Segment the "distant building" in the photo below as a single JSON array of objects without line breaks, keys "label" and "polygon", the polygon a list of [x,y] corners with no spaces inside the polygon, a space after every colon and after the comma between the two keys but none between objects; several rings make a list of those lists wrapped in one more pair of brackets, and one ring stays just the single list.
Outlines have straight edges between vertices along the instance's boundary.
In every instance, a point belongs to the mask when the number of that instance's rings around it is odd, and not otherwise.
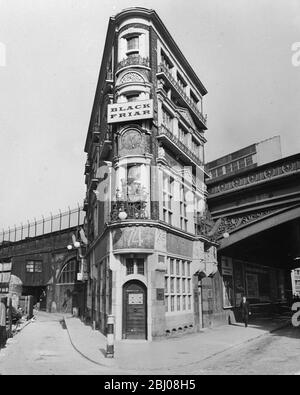
[{"label": "distant building", "polygon": [[292,281],[293,295],[296,296],[300,297],[300,268],[298,268],[292,271]]},{"label": "distant building", "polygon": [[5,231],[0,234],[0,295],[5,296],[24,295],[22,296],[32,295],[35,303],[40,302],[41,308],[50,312],[72,312],[73,308],[78,309],[83,315],[84,299],[84,285],[80,277],[84,268],[77,249],[73,247],[74,236],[80,241],[79,232],[84,222],[84,213],[80,207],[54,216]]},{"label": "distant building", "polygon": [[[210,289],[215,305],[212,310],[212,320],[226,309],[228,313],[233,312],[236,319],[242,295],[246,295],[255,313],[267,316],[279,308],[289,308],[288,304],[291,297],[291,270],[297,266],[300,257],[300,153],[282,158],[279,137],[273,138],[257,143],[234,152],[208,163],[206,169],[211,177],[206,181],[208,193],[208,206],[213,219],[218,223],[218,252],[219,270],[222,275],[222,282],[216,282],[218,277],[211,279]],[[300,283],[299,268],[294,272],[294,293],[299,292]],[[223,299],[221,306],[216,302]]]},{"label": "distant building", "polygon": [[269,139],[256,143],[207,163],[206,168],[212,179],[225,177],[257,167],[282,158],[280,136],[276,136]]}]

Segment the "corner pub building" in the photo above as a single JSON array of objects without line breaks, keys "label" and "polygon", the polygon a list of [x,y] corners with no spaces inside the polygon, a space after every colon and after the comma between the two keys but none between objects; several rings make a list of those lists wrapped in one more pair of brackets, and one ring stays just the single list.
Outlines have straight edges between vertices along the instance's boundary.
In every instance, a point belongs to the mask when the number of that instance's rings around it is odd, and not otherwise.
[{"label": "corner pub building", "polygon": [[142,8],[129,8],[110,18],[99,77],[85,147],[87,158],[85,169],[86,193],[84,204],[86,212],[88,240],[87,256],[89,276],[87,287],[87,306],[88,318],[96,328],[105,333],[109,314],[114,316],[116,339],[152,339],[169,333],[199,330],[205,323],[201,322],[207,309],[205,295],[201,299],[199,283],[210,276],[218,276],[216,246],[213,240],[206,204],[207,195],[205,182],[204,153],[206,118],[203,114],[203,99],[207,92],[205,87],[195,73],[155,11]]}]

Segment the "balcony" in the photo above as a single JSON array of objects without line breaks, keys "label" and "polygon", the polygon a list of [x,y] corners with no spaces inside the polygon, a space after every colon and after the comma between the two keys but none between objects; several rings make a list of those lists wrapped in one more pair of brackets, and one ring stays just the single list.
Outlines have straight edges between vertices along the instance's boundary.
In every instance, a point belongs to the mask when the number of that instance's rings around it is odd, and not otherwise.
[{"label": "balcony", "polygon": [[185,143],[178,138],[166,127],[163,124],[159,129],[159,133],[157,139],[163,142],[165,146],[167,146],[175,155],[180,157],[180,158],[185,164],[189,165],[193,164],[201,167],[203,166],[203,162],[187,147]]},{"label": "balcony", "polygon": [[142,219],[147,219],[148,215],[146,211],[146,201],[137,201],[133,202],[127,201],[118,201],[112,203],[112,207],[110,217],[111,217],[111,221],[130,220],[135,219],[133,220]]},{"label": "balcony", "polygon": [[183,101],[184,105],[189,107],[189,108],[197,118],[200,122],[203,129],[207,129],[207,116],[204,116],[198,108],[194,101],[186,94],[182,87],[179,83],[172,75],[169,70],[164,64],[160,64],[158,68],[158,72],[157,75],[158,77],[162,76],[165,80],[168,85],[173,88],[173,90],[177,93],[177,97]]},{"label": "balcony", "polygon": [[139,55],[134,55],[136,56],[131,56],[127,58],[124,59],[117,64],[116,71],[117,72],[121,69],[130,66],[138,66],[149,67],[149,58],[147,57],[142,57]]}]

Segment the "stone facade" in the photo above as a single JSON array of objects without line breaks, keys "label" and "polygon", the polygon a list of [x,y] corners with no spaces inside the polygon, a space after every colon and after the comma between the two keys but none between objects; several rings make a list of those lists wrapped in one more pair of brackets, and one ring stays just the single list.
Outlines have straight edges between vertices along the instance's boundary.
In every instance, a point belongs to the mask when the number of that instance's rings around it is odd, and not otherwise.
[{"label": "stone facade", "polygon": [[203,324],[199,285],[203,276],[213,276],[217,271],[216,245],[200,221],[206,211],[206,191],[203,158],[205,140],[206,118],[203,114],[203,98],[207,92],[155,12],[141,8],[134,8],[122,12],[110,20],[101,68],[85,148],[87,154],[86,173],[86,200],[88,245],[87,256],[89,271],[87,294],[87,318],[105,334],[108,314],[115,317],[115,334],[117,339],[143,338],[149,340],[174,333],[199,330]]}]

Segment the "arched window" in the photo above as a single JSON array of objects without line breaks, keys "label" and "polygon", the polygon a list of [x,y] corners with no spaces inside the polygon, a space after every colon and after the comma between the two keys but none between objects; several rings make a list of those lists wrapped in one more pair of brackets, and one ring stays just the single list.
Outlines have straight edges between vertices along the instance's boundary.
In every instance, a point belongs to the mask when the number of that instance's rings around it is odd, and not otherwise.
[{"label": "arched window", "polygon": [[76,279],[77,271],[77,263],[76,259],[72,259],[64,266],[60,274],[58,283],[61,284],[68,284],[75,283]]}]

